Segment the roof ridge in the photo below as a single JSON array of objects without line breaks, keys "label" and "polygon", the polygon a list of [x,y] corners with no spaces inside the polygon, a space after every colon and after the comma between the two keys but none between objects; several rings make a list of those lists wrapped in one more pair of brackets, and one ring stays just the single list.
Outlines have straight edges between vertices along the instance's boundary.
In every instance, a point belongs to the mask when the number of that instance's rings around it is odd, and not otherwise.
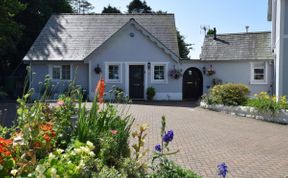
[{"label": "roof ridge", "polygon": [[157,15],[159,16],[174,15],[174,13],[136,13],[130,14],[114,13],[98,13],[88,14],[84,14],[68,13],[53,13],[53,15],[76,15],[74,16],[78,15],[81,16],[79,15],[86,16],[94,16],[92,15],[99,16],[107,16],[111,15],[126,16],[140,15],[145,16],[150,16],[148,15],[152,16]]},{"label": "roof ridge", "polygon": [[[271,31],[257,31],[253,32],[240,32],[236,33],[238,32],[232,33],[220,33],[218,34],[217,32],[217,36],[221,36],[236,35],[244,35],[248,34],[246,35],[251,34],[258,34],[271,33]],[[213,35],[205,35],[208,36],[212,36],[213,38]]]}]

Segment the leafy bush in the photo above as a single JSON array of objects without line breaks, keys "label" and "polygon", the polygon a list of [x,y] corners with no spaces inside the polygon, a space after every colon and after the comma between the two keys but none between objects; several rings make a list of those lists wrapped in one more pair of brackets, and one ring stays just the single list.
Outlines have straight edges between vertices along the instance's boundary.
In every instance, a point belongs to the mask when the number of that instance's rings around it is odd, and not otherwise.
[{"label": "leafy bush", "polygon": [[249,92],[250,92],[249,88],[246,85],[242,84],[224,84],[220,85],[217,85],[212,88],[209,93],[213,103],[217,104],[232,105],[236,106],[237,105],[244,105],[247,101]]},{"label": "leafy bush", "polygon": [[286,96],[281,97],[277,103],[276,96],[271,96],[266,92],[262,92],[260,93],[255,95],[255,98],[252,98],[248,100],[247,106],[255,107],[256,108],[261,112],[270,112],[273,114],[274,114],[282,109],[288,109],[288,105]]},{"label": "leafy bush", "polygon": [[146,93],[148,100],[151,100],[149,101],[153,100],[154,96],[155,96],[156,92],[154,87],[148,87]]}]

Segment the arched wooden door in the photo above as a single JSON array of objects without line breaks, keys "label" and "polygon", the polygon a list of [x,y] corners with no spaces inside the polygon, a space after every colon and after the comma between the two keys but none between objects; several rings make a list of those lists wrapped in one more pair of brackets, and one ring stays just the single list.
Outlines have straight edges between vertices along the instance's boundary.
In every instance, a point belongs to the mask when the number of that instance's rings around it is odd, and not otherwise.
[{"label": "arched wooden door", "polygon": [[203,78],[202,73],[199,69],[192,67],[191,67],[184,72],[183,77],[183,100],[197,100],[202,96],[203,92]]}]

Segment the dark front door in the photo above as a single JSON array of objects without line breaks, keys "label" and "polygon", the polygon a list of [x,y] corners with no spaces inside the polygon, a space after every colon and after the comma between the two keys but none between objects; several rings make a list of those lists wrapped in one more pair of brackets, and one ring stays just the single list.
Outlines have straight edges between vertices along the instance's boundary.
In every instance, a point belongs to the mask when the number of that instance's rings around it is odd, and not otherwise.
[{"label": "dark front door", "polygon": [[183,99],[186,100],[197,100],[202,96],[203,92],[203,79],[202,72],[198,69],[193,67],[186,70],[183,75]]},{"label": "dark front door", "polygon": [[129,97],[132,99],[144,99],[144,65],[130,65],[129,68]]}]

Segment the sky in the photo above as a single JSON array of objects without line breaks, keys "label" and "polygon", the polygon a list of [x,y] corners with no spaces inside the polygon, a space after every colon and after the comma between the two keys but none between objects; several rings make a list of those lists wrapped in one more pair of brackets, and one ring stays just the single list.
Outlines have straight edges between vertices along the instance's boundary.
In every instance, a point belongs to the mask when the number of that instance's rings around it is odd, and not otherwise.
[{"label": "sky", "polygon": [[[244,32],[246,31],[245,26],[249,26],[249,32],[260,31],[271,31],[271,23],[267,21],[267,16],[268,0],[146,0],[147,4],[151,7],[154,12],[160,10],[175,14],[176,26],[180,32],[185,38],[185,42],[193,44],[193,50],[190,51],[190,56],[193,60],[199,58],[204,37],[204,33],[200,26],[207,26],[211,28],[216,27],[218,33],[233,33]],[[93,11],[100,14],[104,7],[110,4],[111,6],[116,7],[122,11],[122,13],[127,11],[127,5],[133,0],[89,0],[95,8]]]}]

